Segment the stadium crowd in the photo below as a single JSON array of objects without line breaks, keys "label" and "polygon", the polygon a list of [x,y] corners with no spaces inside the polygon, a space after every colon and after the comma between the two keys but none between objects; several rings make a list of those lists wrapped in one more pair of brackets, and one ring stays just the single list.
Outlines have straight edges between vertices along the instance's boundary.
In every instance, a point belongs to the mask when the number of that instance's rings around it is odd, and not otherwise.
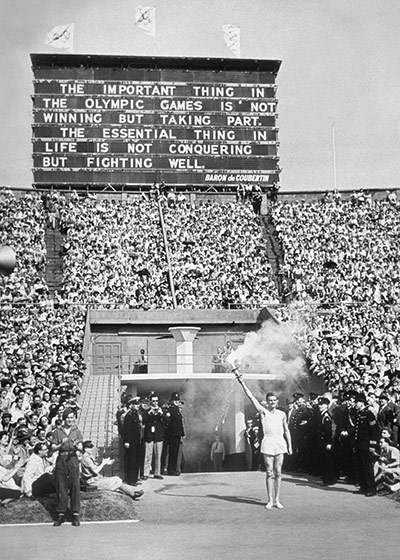
[{"label": "stadium crowd", "polygon": [[374,200],[362,193],[354,193],[347,201],[335,196],[327,196],[317,201],[279,202],[273,206],[272,216],[283,250],[283,258],[280,271],[283,280],[290,288],[290,303],[279,310],[277,315],[280,320],[293,322],[297,341],[307,357],[311,371],[324,378],[330,390],[364,390],[372,400],[385,390],[397,402],[400,393],[399,364],[400,334],[398,313],[399,295],[399,273],[398,266],[400,211],[396,199]]},{"label": "stadium crowd", "polygon": [[164,204],[164,217],[171,257],[171,262],[178,306],[185,308],[210,308],[219,309],[252,308],[279,302],[277,288],[273,273],[265,251],[265,246],[259,224],[249,204],[221,203],[206,202],[195,205],[185,202],[173,206]]},{"label": "stadium crowd", "polygon": [[[266,256],[258,218],[249,200],[242,199],[237,203],[219,204],[208,202],[190,205],[184,196],[154,195],[118,201],[90,196],[28,193],[17,198],[9,189],[0,191],[0,243],[14,248],[17,259],[16,271],[8,277],[1,279],[0,359],[2,443],[0,465],[14,481],[22,480],[20,470],[39,443],[46,442],[62,420],[65,409],[79,411],[78,401],[85,365],[82,354],[85,313],[88,305],[103,308],[173,308],[173,301],[168,281],[168,263],[160,225],[159,204],[162,209],[178,306],[216,309],[258,307],[280,303],[277,285]],[[316,201],[274,202],[271,206],[271,219],[282,247],[281,280],[287,304],[278,306],[276,314],[279,321],[291,321],[294,326],[294,337],[306,356],[311,371],[325,380],[330,393],[329,409],[332,413],[354,397],[364,395],[368,408],[377,420],[385,399],[394,411],[393,420],[380,428],[389,428],[390,448],[398,445],[398,410],[400,402],[399,326],[398,311],[400,289],[398,264],[400,211],[397,199],[392,194],[385,200],[375,200],[360,191],[346,200],[335,194]],[[51,294],[45,279],[46,259],[45,228],[59,228],[64,235],[62,289]],[[393,454],[382,441],[381,448]]]},{"label": "stadium crowd", "polygon": [[17,268],[9,277],[0,279],[0,342],[0,382],[1,386],[0,405],[1,438],[0,461],[1,475],[0,496],[21,494],[23,473],[37,444],[50,442],[52,431],[61,423],[64,409],[79,410],[78,400],[81,382],[85,369],[82,351],[84,316],[81,308],[63,305],[57,296],[51,295],[44,276],[46,260],[45,231],[46,217],[40,195],[34,192],[18,198],[10,191],[3,189],[0,193],[0,243],[12,247],[16,254]]},{"label": "stadium crowd", "polygon": [[118,201],[108,199],[84,198],[71,197],[69,200],[63,198],[60,210],[60,225],[66,236],[64,247],[64,295],[70,301],[102,308],[172,308],[172,298],[168,283],[168,271],[157,205],[151,199],[141,198]]},{"label": "stadium crowd", "polygon": [[[361,191],[355,192],[346,200],[342,200],[339,193],[330,193],[321,199],[312,201],[278,202],[272,206],[271,217],[282,251],[280,273],[286,304],[277,310],[277,318],[281,321],[290,321],[293,325],[293,335],[306,356],[310,371],[323,378],[329,391],[329,412],[333,428],[331,434],[330,463],[331,480],[341,476],[353,481],[358,481],[354,442],[357,413],[357,402],[365,403],[365,408],[372,416],[369,420],[378,426],[371,438],[369,449],[369,467],[375,462],[376,483],[387,483],[394,489],[399,477],[399,462],[396,451],[399,445],[398,428],[400,421],[400,349],[398,309],[399,297],[398,268],[400,209],[396,196],[392,193],[383,200],[376,200]],[[306,408],[302,407],[310,416],[298,430],[301,443],[294,458],[288,461],[298,469],[313,473],[322,469],[312,450],[318,449],[313,433],[312,411],[319,409],[311,399]],[[374,494],[375,486],[370,483],[369,493]],[[397,458],[391,460],[386,459],[388,454]],[[291,408],[299,408],[296,402],[291,404]]]}]

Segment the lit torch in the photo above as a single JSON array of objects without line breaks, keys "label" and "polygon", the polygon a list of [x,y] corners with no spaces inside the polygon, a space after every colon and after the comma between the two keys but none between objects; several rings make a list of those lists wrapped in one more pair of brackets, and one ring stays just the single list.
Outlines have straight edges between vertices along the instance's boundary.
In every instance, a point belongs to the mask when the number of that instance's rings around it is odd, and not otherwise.
[{"label": "lit torch", "polygon": [[242,374],[239,371],[238,367],[236,366],[234,366],[231,371],[235,375],[236,379],[240,380],[242,378]]}]

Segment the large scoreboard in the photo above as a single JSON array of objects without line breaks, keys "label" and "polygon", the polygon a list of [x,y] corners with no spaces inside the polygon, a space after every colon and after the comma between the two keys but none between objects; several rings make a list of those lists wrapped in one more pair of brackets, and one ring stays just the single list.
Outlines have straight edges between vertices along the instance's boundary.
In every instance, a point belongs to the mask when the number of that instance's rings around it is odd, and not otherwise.
[{"label": "large scoreboard", "polygon": [[34,79],[33,111],[33,173],[35,186],[43,188],[72,186],[101,187],[106,185],[130,187],[146,186],[160,181],[170,186],[227,186],[239,183],[258,183],[267,186],[277,182],[279,178],[276,78],[281,61],[268,60],[224,59],[31,54]]}]

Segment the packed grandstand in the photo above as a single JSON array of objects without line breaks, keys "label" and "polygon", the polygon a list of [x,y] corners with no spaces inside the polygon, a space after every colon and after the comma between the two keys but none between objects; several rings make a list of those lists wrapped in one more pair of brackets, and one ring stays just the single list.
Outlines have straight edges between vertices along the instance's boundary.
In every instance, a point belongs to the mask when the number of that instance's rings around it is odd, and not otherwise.
[{"label": "packed grandstand", "polygon": [[[267,216],[257,216],[250,196],[214,202],[212,198],[198,202],[185,195],[148,193],[124,198],[91,194],[29,191],[22,193],[3,188],[0,194],[0,244],[12,247],[16,254],[16,269],[9,277],[1,278],[0,363],[1,390],[0,407],[2,430],[20,443],[33,445],[57,426],[66,407],[79,410],[79,396],[86,367],[82,352],[87,308],[110,309],[225,309],[272,308],[278,321],[292,323],[294,339],[304,354],[310,372],[324,380],[333,399],[347,391],[365,392],[371,410],[378,412],[380,394],[385,393],[394,404],[400,402],[399,329],[398,309],[400,290],[398,260],[400,225],[400,206],[394,194],[377,199],[360,191],[342,198],[339,193],[329,193],[313,200],[277,200],[270,203]],[[50,231],[62,232],[62,279],[56,287],[49,279],[46,234]],[[269,262],[266,250],[267,236],[277,249],[278,266]],[[10,460],[5,458],[8,443],[1,448],[0,459],[2,468],[10,468]]]}]

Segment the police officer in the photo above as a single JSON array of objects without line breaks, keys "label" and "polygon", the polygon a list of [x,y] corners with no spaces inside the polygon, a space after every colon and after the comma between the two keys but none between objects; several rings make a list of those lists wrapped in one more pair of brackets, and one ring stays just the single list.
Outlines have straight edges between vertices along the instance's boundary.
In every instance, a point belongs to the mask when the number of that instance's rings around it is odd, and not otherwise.
[{"label": "police officer", "polygon": [[[185,435],[182,413],[181,414],[183,403],[180,399],[179,393],[175,392],[171,394],[169,406],[166,408],[165,415],[167,423],[165,431],[164,445],[168,451],[168,466],[167,471],[168,475],[177,476],[181,475],[182,447],[182,440]],[[162,455],[166,456],[165,448]]]},{"label": "police officer", "polygon": [[368,497],[376,495],[376,490],[373,466],[373,454],[376,450],[379,431],[378,425],[375,416],[372,411],[368,409],[366,396],[362,393],[358,393],[355,398],[355,407],[357,412],[355,420],[355,424],[353,438],[353,448],[357,475],[360,488],[354,493],[363,494]]},{"label": "police officer", "polygon": [[324,486],[335,484],[333,452],[333,422],[328,410],[330,403],[329,399],[325,397],[319,397],[317,402],[320,413],[317,426],[317,435],[320,458],[322,481]]},{"label": "police officer", "polygon": [[357,411],[355,407],[355,400],[356,392],[352,391],[343,391],[339,396],[341,401],[340,410],[336,409],[336,421],[337,425],[335,437],[335,441],[337,469],[338,473],[348,481],[353,483],[356,482],[356,477],[353,447],[353,438]]},{"label": "police officer", "polygon": [[248,469],[252,471],[257,471],[260,465],[260,443],[261,445],[259,427],[254,421],[251,417],[246,420],[246,428],[244,432],[245,439],[246,443],[246,457],[247,461]]},{"label": "police officer", "polygon": [[321,418],[319,403],[319,394],[310,391],[308,405],[310,412],[310,418],[308,424],[308,428],[305,453],[306,463],[306,472],[314,476],[321,476],[321,464],[319,448],[319,441],[317,433]]},{"label": "police officer", "polygon": [[304,472],[306,465],[306,458],[307,440],[309,433],[309,424],[311,417],[311,409],[306,403],[303,393],[295,393],[293,396],[294,402],[294,408],[289,421],[289,428],[292,439],[293,451],[293,468],[294,472]]},{"label": "police officer", "polygon": [[140,455],[142,428],[142,420],[139,412],[140,404],[140,397],[131,397],[128,402],[128,411],[125,416],[123,421],[122,438],[125,451],[124,461],[125,471],[125,482],[130,485],[136,485],[138,481],[140,461]]}]

